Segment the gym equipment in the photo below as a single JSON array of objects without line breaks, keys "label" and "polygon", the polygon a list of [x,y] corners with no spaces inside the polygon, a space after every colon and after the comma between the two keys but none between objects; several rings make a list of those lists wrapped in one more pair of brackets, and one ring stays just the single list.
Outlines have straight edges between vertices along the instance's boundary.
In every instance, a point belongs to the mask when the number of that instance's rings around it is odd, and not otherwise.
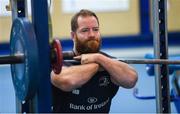
[{"label": "gym equipment", "polygon": [[[38,82],[37,81],[38,74],[39,70],[39,64],[38,60],[39,60],[38,54],[38,50],[36,38],[32,24],[31,24],[27,18],[16,18],[13,23],[10,37],[11,37],[10,41],[10,45],[11,53],[9,56],[4,56],[0,57],[0,64],[11,64],[11,68],[12,78],[16,94],[21,101],[27,100],[31,98],[35,95],[36,90]],[[52,68],[56,73],[60,73],[62,64],[62,58],[60,53],[62,53],[61,45],[57,44],[57,40],[54,40],[51,45],[52,45],[53,49],[57,54],[56,56],[54,53],[55,61],[52,61]]]},{"label": "gym equipment", "polygon": [[11,6],[10,7],[11,12],[12,16],[12,21],[13,23],[16,18],[32,18],[29,20],[31,20],[36,37],[36,40],[38,48],[38,55],[36,55],[40,58],[38,59],[39,65],[38,70],[38,74],[34,74],[36,75],[36,80],[38,80],[38,84],[36,93],[31,99],[27,100],[24,101],[20,100],[18,96],[16,96],[16,112],[19,113],[28,113],[33,112],[44,113],[44,112],[48,113],[52,112],[51,107],[51,100],[52,96],[51,89],[51,84],[49,75],[50,75],[50,48],[49,43],[51,34],[49,28],[51,28],[48,20],[48,5],[47,0],[30,0],[31,4],[31,9],[30,7],[31,12],[31,16],[29,17],[27,13],[27,5],[27,0],[10,0],[9,2]]},{"label": "gym equipment", "polygon": [[[35,94],[38,82],[37,83],[37,78],[39,74],[39,64],[38,60],[39,60],[37,43],[36,38],[32,24],[31,24],[27,18],[16,18],[13,23],[11,31],[10,40],[10,44],[11,54],[9,55],[4,56],[0,57],[0,64],[11,64],[11,68],[12,78],[16,94],[17,97],[22,101],[28,100],[34,96]],[[60,41],[55,39],[51,44],[52,55],[51,60],[52,69],[53,69],[55,73],[60,73],[62,65],[62,51]]]},{"label": "gym equipment", "polygon": [[[11,31],[11,35],[9,36],[11,37],[10,42],[11,57],[16,56],[18,59],[18,55],[20,54],[19,58],[24,61],[20,64],[11,64],[12,79],[13,81],[14,87],[16,92],[16,96],[18,96],[21,101],[26,100],[30,98],[34,95],[36,91],[36,87],[38,83],[36,78],[38,74],[38,70],[39,64],[38,59],[39,61],[38,55],[38,51],[36,39],[33,27],[29,21],[25,18],[21,18],[23,19],[18,19],[14,20]],[[12,60],[14,59],[10,59],[8,60]]]},{"label": "gym equipment", "polygon": [[[154,95],[141,95],[139,92],[138,88],[134,88],[133,91],[133,96],[137,98],[138,99],[143,100],[147,100],[154,99],[157,97]],[[171,101],[180,100],[180,97],[178,96],[174,96],[176,95],[172,92],[170,96],[171,100]]]},{"label": "gym equipment", "polygon": [[[30,99],[35,94],[37,86],[37,82],[38,83],[36,78],[38,74],[39,64],[38,60],[39,60],[38,52],[38,48],[35,34],[32,25],[27,18],[18,18],[14,20],[11,32],[11,38],[10,43],[11,51],[11,55],[7,56],[4,56],[0,57],[0,64],[11,64],[12,77],[14,86],[15,87],[16,95],[22,101]],[[62,52],[62,49],[61,44],[59,40],[55,39],[50,45],[51,49],[51,55],[50,59],[52,68],[55,73],[60,73],[62,68],[63,60],[63,58],[65,62],[70,62],[73,64],[80,64],[80,61],[73,60],[74,53],[70,52]],[[120,58],[115,58],[116,60],[130,64],[180,64],[180,61],[176,60],[172,60],[160,59],[130,59],[128,60]]]},{"label": "gym equipment", "polygon": [[180,112],[180,107],[179,109],[180,106],[180,70],[179,70],[175,71],[175,72],[172,79],[172,95],[173,93],[174,97],[179,98],[179,99],[174,101],[174,105],[178,108],[176,108],[178,113]]},{"label": "gym equipment", "polygon": [[176,70],[173,76],[172,81],[173,88],[175,95],[180,96],[180,70],[177,71]]},{"label": "gym equipment", "polygon": [[[0,57],[0,64],[11,64],[11,68],[13,83],[15,88],[16,94],[21,101],[27,100],[31,98],[35,94],[38,82],[37,81],[37,77],[39,70],[39,64],[38,60],[39,60],[38,52],[38,48],[36,38],[32,24],[31,24],[27,18],[16,18],[13,23],[11,33],[10,47],[11,51],[11,55],[7,56],[4,56]],[[70,62],[73,64],[80,64],[80,61],[73,60],[74,53],[70,52],[62,52],[62,49],[61,44],[59,40],[55,39],[51,44],[51,55],[50,59],[52,68],[55,73],[60,73],[61,71],[63,60],[63,58],[65,62]],[[174,60],[156,59],[136,59],[128,60],[120,58],[116,58],[116,60],[124,62],[130,64],[180,64],[180,60]]]},{"label": "gym equipment", "polygon": [[63,63],[62,59],[63,61],[62,49],[61,45],[59,41],[60,40],[54,39],[56,40],[53,40],[51,47],[51,56],[52,54],[51,59],[52,57],[51,61],[52,65],[51,64],[53,71],[57,74],[59,74],[61,70],[62,66],[62,61]]},{"label": "gym equipment", "polygon": [[[169,99],[169,83],[168,75],[167,64],[175,64],[179,62],[177,61],[171,61],[167,60],[167,40],[166,15],[166,7],[167,0],[164,1],[160,0],[153,0],[153,6],[152,4],[153,13],[157,15],[153,15],[154,23],[155,27],[152,28],[156,29],[154,31],[154,39],[157,38],[157,39],[154,44],[155,49],[156,57],[155,61],[151,60],[145,61],[147,60],[142,60],[134,62],[134,60],[127,61],[123,60],[125,62],[133,64],[145,64],[149,63],[158,64],[162,64],[160,68],[156,66],[156,74],[158,74],[156,80],[156,93],[157,99],[156,97],[157,105],[157,112],[159,113],[163,112],[168,113],[170,112]],[[39,89],[37,97],[38,98],[36,106],[37,108],[36,112],[41,112],[45,111],[48,112],[51,110],[50,99],[51,95],[49,93],[48,95],[50,89],[50,82],[48,77],[49,73],[49,62],[47,57],[49,57],[49,49],[47,48],[48,44],[48,28],[47,23],[48,25],[47,16],[48,18],[47,9],[47,1],[41,0],[31,0],[32,6],[32,20],[33,26],[35,29],[36,36],[37,40],[38,53],[37,57],[42,58],[43,52],[44,54],[45,59],[39,59],[38,63],[39,61],[40,74],[39,78],[44,79],[43,81],[38,83],[40,87],[37,89]],[[15,65],[15,66],[21,63],[22,64],[26,64],[27,61],[26,50],[25,53],[20,53],[25,51],[21,50],[17,50],[21,48],[17,47],[16,46],[20,45],[21,47],[21,40],[23,41],[20,37],[16,42],[20,42],[20,44],[15,44],[15,49],[17,49],[13,52],[17,54],[8,56],[1,58],[6,59],[13,60],[9,62],[5,62],[2,64],[10,63]],[[13,10],[12,15],[13,20],[17,20],[15,18],[27,16],[25,14],[26,11],[24,7],[24,1],[26,0],[10,0],[17,2],[12,5],[11,4]],[[23,67],[21,66],[23,68],[28,70],[24,72],[29,72],[28,65]],[[52,55],[56,59],[50,61],[57,61],[57,60],[56,56]],[[57,71],[60,71],[61,67],[60,69],[57,65]],[[42,93],[46,90],[47,95]],[[56,53],[58,49],[51,53]],[[161,93],[165,93],[163,97]],[[62,60],[59,60],[59,64],[60,62]],[[163,75],[160,77],[161,73]],[[43,44],[42,41],[42,37],[43,39]],[[44,50],[46,51],[42,51],[42,49]],[[18,68],[20,67],[16,67],[14,68]],[[159,100],[163,99],[163,101]],[[30,55],[27,54],[29,57]],[[33,45],[35,44],[30,44]],[[157,46],[159,45],[160,47]],[[35,50],[30,50],[33,51]]]},{"label": "gym equipment", "polygon": [[[154,64],[146,64],[146,71],[149,76],[153,76],[155,74],[154,71]],[[177,65],[173,64],[170,64],[172,65],[168,65],[169,69],[169,74],[171,74],[175,71],[180,69],[180,65],[176,64]],[[171,56],[170,55],[169,60],[180,60],[180,56]],[[145,57],[147,59],[154,59],[154,55],[152,54],[146,54]]]},{"label": "gym equipment", "polygon": [[[168,59],[168,47],[167,22],[167,0],[153,0],[152,3],[151,7],[152,11],[152,16],[153,40],[154,52],[155,58],[160,59]],[[156,90],[155,88],[156,98],[156,112],[159,113],[169,113],[171,112],[170,99],[169,79],[168,65],[167,64],[163,64],[161,65],[156,65],[155,68],[155,84]]]}]

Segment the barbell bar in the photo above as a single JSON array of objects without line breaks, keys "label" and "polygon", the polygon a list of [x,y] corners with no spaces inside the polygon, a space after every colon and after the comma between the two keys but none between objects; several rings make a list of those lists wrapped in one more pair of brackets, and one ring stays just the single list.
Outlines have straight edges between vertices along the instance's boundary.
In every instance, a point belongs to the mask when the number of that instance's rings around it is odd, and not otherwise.
[{"label": "barbell bar", "polygon": [[[180,64],[180,60],[176,60],[160,59],[128,59],[118,58],[114,58],[112,59],[116,60],[129,64]],[[25,58],[23,54],[18,54],[14,55],[8,55],[0,56],[0,64],[14,64],[23,63]],[[64,62],[68,62],[72,64],[80,64],[80,61],[76,60],[73,59],[74,55],[73,52],[69,51],[65,51],[61,53],[63,57],[64,61],[63,59]],[[51,54],[51,61],[54,61],[55,62],[56,55],[55,53],[57,52],[51,52],[54,54]]]},{"label": "barbell bar", "polygon": [[18,54],[16,55],[4,55],[0,57],[0,64],[14,64],[23,63],[24,61],[24,55],[22,54]]},{"label": "barbell bar", "polygon": [[161,59],[127,59],[129,60],[125,59],[117,59],[117,60],[130,64],[180,64],[180,60],[175,60]]},{"label": "barbell bar", "polygon": [[[180,64],[180,60],[175,60],[161,59],[128,59],[118,58],[114,58],[114,60],[116,60],[129,64]],[[65,60],[63,61],[68,62],[74,64],[80,64],[80,62],[76,60]]]}]

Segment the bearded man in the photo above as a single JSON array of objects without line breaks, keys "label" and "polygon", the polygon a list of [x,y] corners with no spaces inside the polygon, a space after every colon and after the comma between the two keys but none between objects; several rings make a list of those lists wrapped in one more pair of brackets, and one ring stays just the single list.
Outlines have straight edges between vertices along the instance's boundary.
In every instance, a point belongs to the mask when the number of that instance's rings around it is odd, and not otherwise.
[{"label": "bearded man", "polygon": [[62,113],[81,113],[79,112],[86,113],[109,113],[111,102],[113,98],[116,94],[119,88],[119,87],[130,88],[134,87],[137,81],[137,72],[132,67],[125,63],[110,58],[107,54],[100,52],[101,41],[101,37],[98,18],[95,13],[89,10],[83,9],[77,13],[72,17],[71,24],[71,35],[74,45],[73,50],[75,57],[73,58],[81,61],[81,65],[73,65],[69,63],[65,63],[60,74],[55,74],[52,70],[51,75],[51,81],[55,89],[53,99],[53,112]]}]

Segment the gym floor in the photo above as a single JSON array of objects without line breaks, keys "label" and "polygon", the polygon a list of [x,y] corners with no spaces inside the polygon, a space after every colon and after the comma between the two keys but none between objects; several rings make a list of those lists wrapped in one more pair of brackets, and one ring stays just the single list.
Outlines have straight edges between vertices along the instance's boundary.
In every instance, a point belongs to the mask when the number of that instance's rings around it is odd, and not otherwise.
[{"label": "gym floor", "polygon": [[[110,112],[113,113],[155,113],[156,111],[156,103],[155,99],[146,100],[138,99],[133,96],[133,92],[134,88],[132,89],[125,89],[120,87],[120,88],[117,94],[114,98],[112,104]],[[0,113],[14,113],[15,111],[15,93],[13,88],[13,84],[11,78],[10,65],[1,65],[0,68],[0,92],[1,90],[0,97]],[[146,72],[145,65],[140,65],[134,64],[133,67],[137,70],[139,77],[138,81],[135,87],[136,88],[138,88],[139,95],[144,96],[154,96],[155,94],[155,83],[154,76],[148,76]],[[131,58],[137,59],[138,58],[143,58],[146,53],[153,53],[153,48],[149,47],[151,48],[146,48],[134,49],[136,48],[130,49],[116,49],[118,48],[112,49],[103,49],[103,51],[104,51],[111,55],[116,57]],[[178,49],[180,47],[170,47],[169,50],[169,54],[172,55],[176,55],[180,53]],[[175,113],[177,112],[176,107],[175,107],[173,102],[171,102],[171,112]],[[171,80],[171,76],[170,76],[170,82]],[[170,88],[171,86],[171,81],[170,83]]]}]

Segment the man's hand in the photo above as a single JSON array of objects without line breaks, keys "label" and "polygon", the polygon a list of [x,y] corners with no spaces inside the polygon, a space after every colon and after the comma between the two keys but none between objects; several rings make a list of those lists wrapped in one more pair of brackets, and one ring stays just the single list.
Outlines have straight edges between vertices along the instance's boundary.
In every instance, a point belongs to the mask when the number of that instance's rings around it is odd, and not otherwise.
[{"label": "man's hand", "polygon": [[81,62],[81,64],[96,63],[97,63],[96,60],[97,56],[98,58],[98,53],[93,53],[89,54],[83,54],[79,56],[74,57],[75,60],[80,60]]},{"label": "man's hand", "polygon": [[[75,60],[81,61],[81,64],[96,63],[98,64],[96,60],[97,56],[98,58],[99,53],[92,53],[90,54],[84,54],[74,57]],[[97,71],[104,71],[104,68],[101,66],[99,66],[99,70]]]}]

